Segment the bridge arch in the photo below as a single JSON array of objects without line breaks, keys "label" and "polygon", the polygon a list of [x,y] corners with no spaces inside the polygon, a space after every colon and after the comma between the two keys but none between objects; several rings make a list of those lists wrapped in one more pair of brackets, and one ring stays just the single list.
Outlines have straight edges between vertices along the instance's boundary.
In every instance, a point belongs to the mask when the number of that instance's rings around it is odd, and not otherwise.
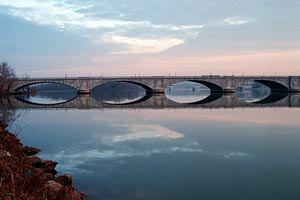
[{"label": "bridge arch", "polygon": [[13,89],[14,92],[17,92],[24,88],[34,85],[39,84],[43,84],[47,83],[52,84],[58,84],[68,86],[71,88],[75,89],[73,90],[79,90],[73,86],[72,86],[68,84],[57,81],[35,81],[33,82],[21,84],[17,86],[14,88]]},{"label": "bridge arch", "polygon": [[121,80],[117,80],[115,81],[108,81],[101,84],[99,84],[95,86],[90,90],[93,90],[95,88],[105,84],[112,83],[129,83],[142,87],[144,90],[145,88],[146,93],[150,93],[154,90],[152,88],[145,84],[134,81]]},{"label": "bridge arch", "polygon": [[183,80],[180,82],[185,81],[187,81],[201,84],[205,86],[210,89],[211,92],[222,92],[225,90],[222,87],[214,83],[206,81],[201,80],[187,79],[188,80]]},{"label": "bridge arch", "polygon": [[[174,86],[180,83],[189,82],[197,83],[207,87],[207,89],[209,89],[210,90],[207,96],[201,99],[195,100],[187,102],[179,102],[172,98],[172,95],[165,94],[170,101],[175,102],[181,104],[193,105],[210,103],[215,101],[223,96],[223,93],[224,91],[222,87],[214,83],[206,81],[200,80],[189,79],[187,80],[182,80],[178,82],[172,83],[172,85],[167,87],[166,89],[169,87]],[[194,92],[194,86],[192,89],[193,89]],[[170,89],[169,91],[171,91]]]},{"label": "bridge arch", "polygon": [[269,80],[262,80],[264,79],[260,80],[258,79],[256,80],[252,80],[255,82],[260,83],[268,87],[269,89],[270,87],[270,91],[273,92],[287,92],[289,91],[288,87],[278,82]]}]

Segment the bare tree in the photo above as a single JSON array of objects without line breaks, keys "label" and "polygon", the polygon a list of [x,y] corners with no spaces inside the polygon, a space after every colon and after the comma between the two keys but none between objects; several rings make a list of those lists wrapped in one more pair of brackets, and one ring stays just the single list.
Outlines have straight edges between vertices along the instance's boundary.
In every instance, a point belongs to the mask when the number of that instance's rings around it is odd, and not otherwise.
[{"label": "bare tree", "polygon": [[9,66],[7,62],[4,62],[0,63],[0,93],[8,93],[9,88],[12,83],[16,77],[16,75],[14,69],[10,66]]}]

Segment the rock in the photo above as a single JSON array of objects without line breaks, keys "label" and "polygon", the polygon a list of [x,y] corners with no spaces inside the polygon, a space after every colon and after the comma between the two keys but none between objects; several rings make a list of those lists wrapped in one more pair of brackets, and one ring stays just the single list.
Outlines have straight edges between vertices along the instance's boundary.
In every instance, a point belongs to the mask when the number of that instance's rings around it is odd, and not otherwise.
[{"label": "rock", "polygon": [[29,164],[35,167],[40,168],[42,163],[42,161],[39,157],[35,156],[30,157],[28,158],[29,162]]},{"label": "rock", "polygon": [[11,157],[11,153],[7,151],[3,150],[1,150],[0,153],[0,158],[9,157]]},{"label": "rock", "polygon": [[58,163],[50,160],[43,160],[36,156],[31,156],[30,158],[29,156],[29,161],[30,165],[35,166],[33,167],[44,169],[42,170],[46,173],[56,174],[58,172],[55,169],[55,168]]},{"label": "rock", "polygon": [[54,177],[55,176],[51,173],[45,173],[45,175],[47,179],[48,180],[52,180]]},{"label": "rock", "polygon": [[64,174],[64,175],[59,176],[54,180],[63,185],[72,185],[72,179],[71,175],[68,174]]},{"label": "rock", "polygon": [[40,176],[45,173],[44,172],[42,169],[38,168],[34,168],[31,172],[33,174],[37,176]]},{"label": "rock", "polygon": [[5,130],[8,126],[8,124],[3,122],[4,121],[0,121],[0,123],[1,131]]},{"label": "rock", "polygon": [[53,174],[49,173],[47,173],[43,172],[43,174],[38,178],[42,181],[40,182],[46,182],[50,180],[53,180],[54,176]]},{"label": "rock", "polygon": [[44,172],[42,169],[38,168],[36,168],[32,169],[29,173],[29,175],[36,177],[38,177],[38,178],[42,176],[43,176]]},{"label": "rock", "polygon": [[86,195],[84,193],[80,192],[79,191],[79,196],[81,200],[82,200],[86,199]]},{"label": "rock", "polygon": [[25,155],[30,156],[35,155],[41,151],[40,149],[32,147],[26,146],[24,147],[23,148],[23,153],[24,151]]},{"label": "rock", "polygon": [[45,171],[43,172],[55,174],[58,172],[55,170],[55,168],[58,163],[59,162],[55,162],[50,160],[46,160],[41,162],[41,168]]},{"label": "rock", "polygon": [[52,180],[48,181],[47,181],[44,186],[46,190],[50,190],[49,191],[57,193],[58,192],[62,189],[63,186],[59,183]]},{"label": "rock", "polygon": [[40,181],[40,182],[44,183],[50,180],[53,180],[54,176],[53,174],[49,173],[45,173],[43,169],[39,168],[36,168],[32,169],[29,173],[29,175],[34,177]]}]

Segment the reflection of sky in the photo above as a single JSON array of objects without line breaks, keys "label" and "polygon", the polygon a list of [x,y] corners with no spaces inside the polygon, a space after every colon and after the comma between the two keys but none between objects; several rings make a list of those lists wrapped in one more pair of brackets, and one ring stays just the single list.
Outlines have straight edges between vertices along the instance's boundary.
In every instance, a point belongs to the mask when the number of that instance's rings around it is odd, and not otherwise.
[{"label": "reflection of sky", "polygon": [[31,96],[30,98],[26,99],[28,101],[33,103],[44,104],[53,104],[65,102],[67,100],[60,98],[62,99],[55,99],[55,100],[52,98],[48,98],[36,96]]},{"label": "reflection of sky", "polygon": [[270,95],[270,91],[268,89],[266,90],[257,90],[253,89],[255,90],[247,90],[239,91],[235,92],[235,95],[240,99],[243,101],[250,103],[252,102],[256,102],[261,100],[269,96]]},{"label": "reflection of sky", "polygon": [[142,98],[143,96],[141,97],[128,99],[128,98],[121,99],[115,100],[117,99],[111,100],[106,100],[102,101],[105,103],[112,104],[125,104],[129,103],[134,102]]},{"label": "reflection of sky", "polygon": [[[169,110],[83,110],[53,111],[33,110],[23,114],[18,120],[23,129],[20,135],[22,142],[42,149],[41,157],[58,161],[58,167],[59,173],[72,173],[76,183],[81,190],[109,199],[154,199],[196,199],[200,197],[208,199],[218,199],[229,194],[230,199],[261,199],[272,199],[270,194],[277,193],[278,197],[291,197],[297,193],[298,188],[297,181],[300,177],[299,169],[300,163],[297,158],[299,150],[299,131],[300,125],[297,117],[300,113],[300,109],[261,109],[208,110],[197,109]],[[284,186],[275,184],[279,180]]]},{"label": "reflection of sky", "polygon": [[107,141],[111,143],[116,143],[129,141],[134,140],[139,140],[155,138],[168,139],[174,139],[181,138],[184,136],[183,135],[174,131],[172,131],[164,127],[158,125],[140,124],[116,124],[118,125],[113,125],[120,128],[128,129],[128,133],[126,134],[117,135],[113,136],[108,136],[104,138]]}]

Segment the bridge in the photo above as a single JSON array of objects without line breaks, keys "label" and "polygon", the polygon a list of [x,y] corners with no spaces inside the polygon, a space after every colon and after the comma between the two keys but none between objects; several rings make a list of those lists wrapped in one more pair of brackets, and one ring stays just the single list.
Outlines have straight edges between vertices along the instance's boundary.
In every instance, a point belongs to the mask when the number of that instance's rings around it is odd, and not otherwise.
[{"label": "bridge", "polygon": [[267,97],[256,102],[247,102],[242,100],[238,98],[232,94],[213,93],[206,98],[197,102],[189,103],[181,103],[175,102],[169,99],[163,94],[157,94],[147,95],[143,98],[129,103],[117,104],[107,103],[99,101],[88,95],[80,95],[73,98],[65,102],[54,104],[40,104],[26,101],[18,96],[12,96],[5,98],[0,98],[0,109],[4,108],[5,109],[138,109],[179,109],[198,108],[202,109],[237,108],[252,108],[279,107],[300,108],[300,93],[281,93],[277,94],[275,93],[271,94]]},{"label": "bridge", "polygon": [[178,82],[189,81],[202,84],[208,87],[212,93],[233,93],[237,87],[251,81],[260,83],[270,88],[271,92],[300,92],[300,76],[223,76],[209,75],[207,76],[143,76],[139,77],[135,76],[129,77],[86,77],[42,78],[18,78],[8,86],[7,90],[12,93],[17,93],[28,86],[40,83],[57,83],[67,85],[75,88],[78,92],[78,94],[89,94],[93,88],[106,83],[113,82],[123,82],[135,84],[144,88],[148,94],[157,93],[163,93],[166,88]]}]

